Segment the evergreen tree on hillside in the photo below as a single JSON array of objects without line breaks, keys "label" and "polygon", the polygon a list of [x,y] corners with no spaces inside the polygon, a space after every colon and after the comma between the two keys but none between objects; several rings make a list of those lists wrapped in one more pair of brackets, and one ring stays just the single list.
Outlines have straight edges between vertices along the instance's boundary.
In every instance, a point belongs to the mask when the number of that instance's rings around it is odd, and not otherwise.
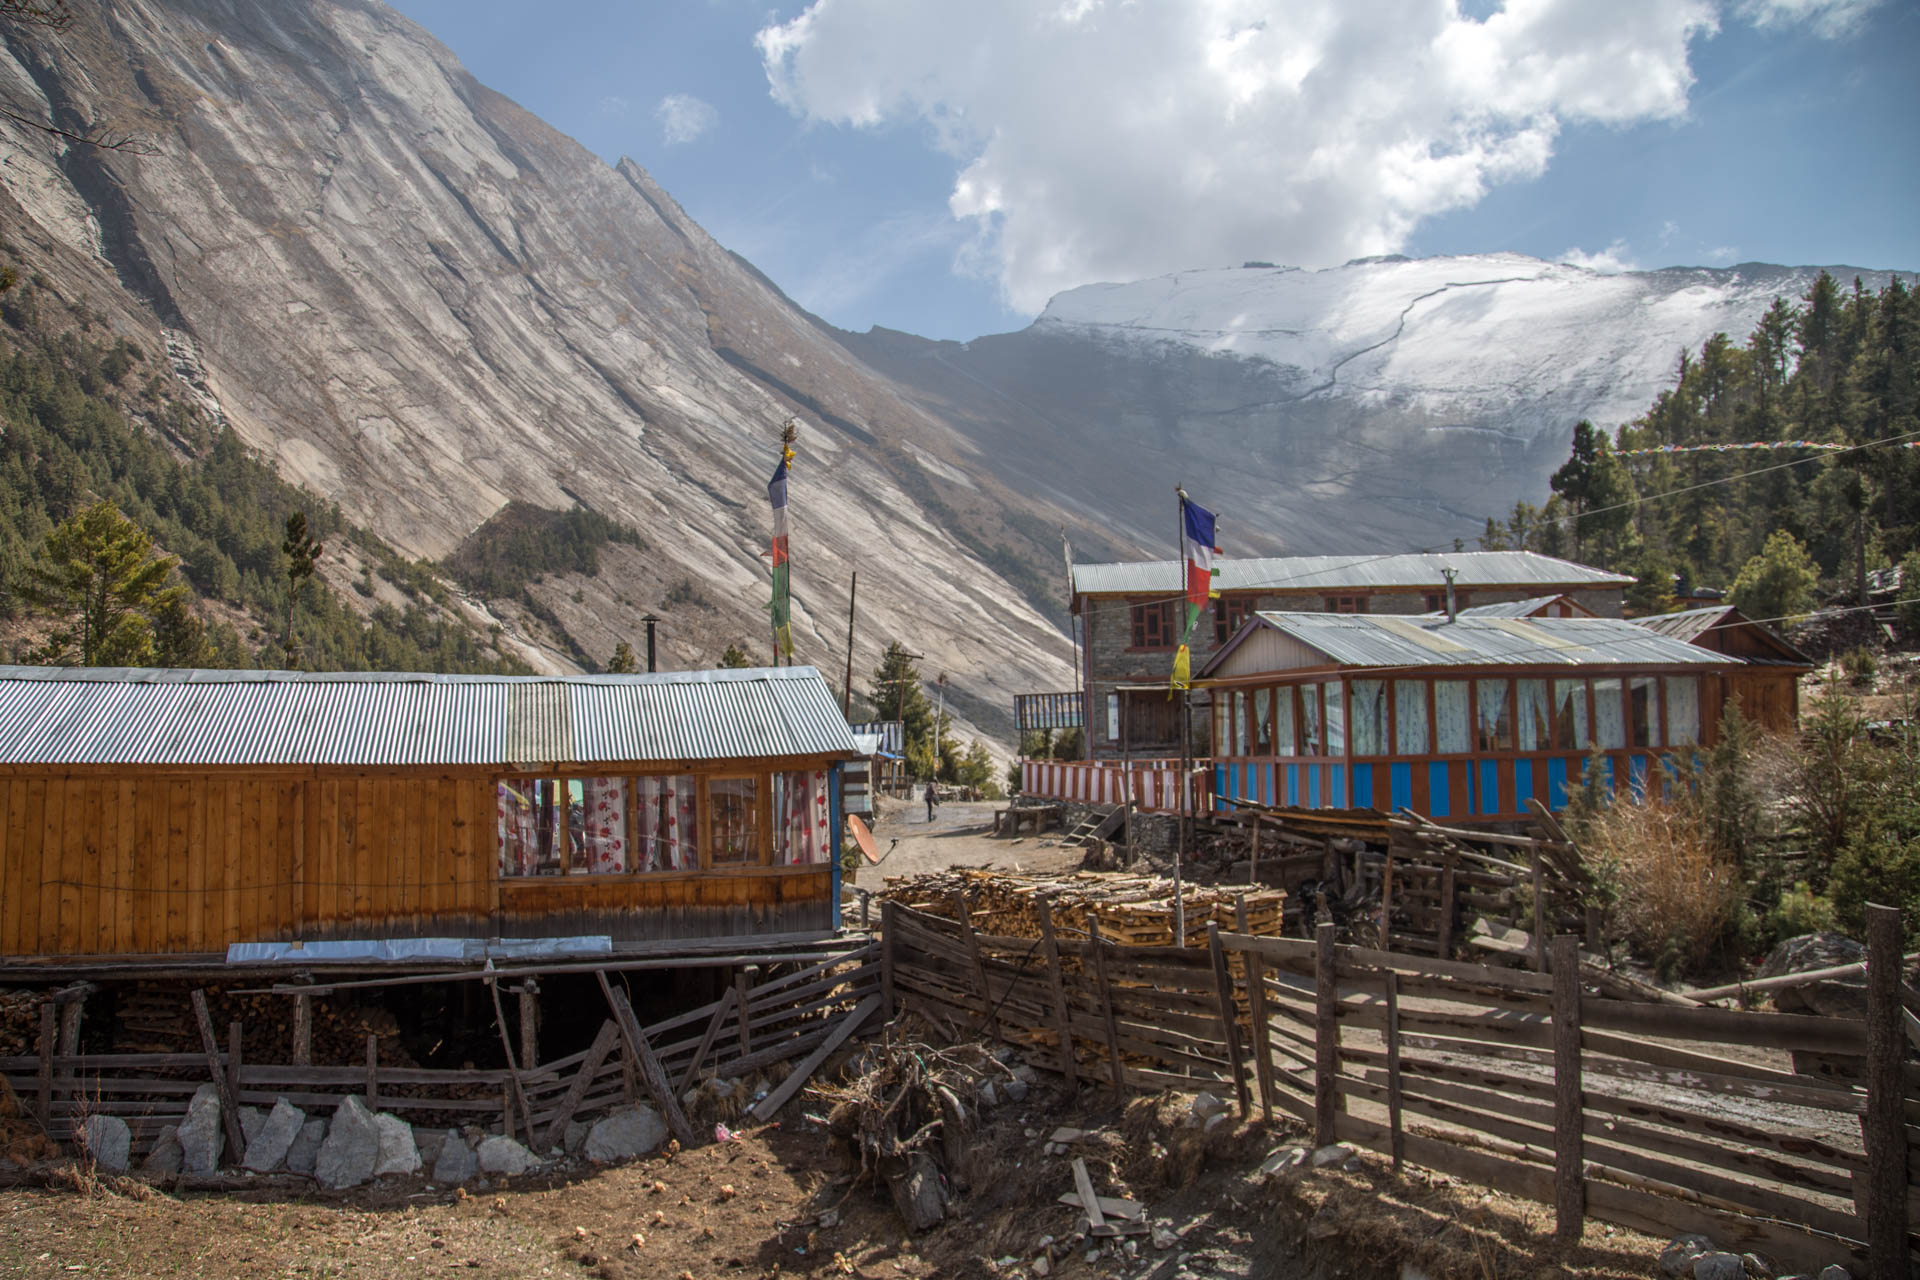
[{"label": "evergreen tree on hillside", "polygon": [[605,672],[609,674],[632,674],[638,671],[637,660],[629,643],[623,640],[618,642],[605,667]]},{"label": "evergreen tree on hillside", "polygon": [[57,627],[31,659],[48,665],[145,666],[155,661],[155,617],[164,609],[174,610],[185,587],[167,584],[178,562],[155,553],[149,535],[125,518],[111,500],[93,503],[48,533],[40,561],[29,568],[17,594],[33,611],[54,619]]},{"label": "evergreen tree on hillside", "polygon": [[729,644],[719,660],[718,667],[730,669],[741,669],[748,668],[753,665],[751,660],[743,649],[734,644]]},{"label": "evergreen tree on hillside", "polygon": [[935,758],[931,743],[933,710],[924,692],[920,674],[913,658],[898,640],[890,643],[872,674],[867,695],[883,719],[899,719],[903,721],[904,744],[911,758],[917,750],[929,763]]},{"label": "evergreen tree on hillside", "polygon": [[1771,535],[1760,554],[1753,557],[1740,571],[1729,594],[1730,601],[1750,618],[1763,621],[1789,619],[1805,612],[1812,604],[1819,575],[1817,567],[1798,540],[1784,529]]},{"label": "evergreen tree on hillside", "polygon": [[283,652],[287,669],[297,669],[300,663],[301,652],[294,626],[294,615],[303,588],[312,577],[324,546],[309,535],[306,513],[297,511],[287,517],[282,551],[286,558],[286,575],[289,583],[283,640]]},{"label": "evergreen tree on hillside", "polygon": [[1633,481],[1622,462],[1614,455],[1606,434],[1584,419],[1575,426],[1571,457],[1551,478],[1551,488],[1571,507],[1574,559],[1608,568],[1621,564],[1634,549],[1632,500],[1634,496]]}]

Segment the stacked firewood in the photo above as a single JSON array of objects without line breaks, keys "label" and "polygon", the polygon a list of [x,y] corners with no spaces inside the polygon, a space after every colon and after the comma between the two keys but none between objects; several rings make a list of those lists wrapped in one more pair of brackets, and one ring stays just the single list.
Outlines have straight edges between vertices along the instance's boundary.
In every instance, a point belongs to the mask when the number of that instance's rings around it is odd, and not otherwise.
[{"label": "stacked firewood", "polygon": [[[193,1052],[202,1048],[198,1026],[190,1006],[190,984],[142,982],[120,992],[115,1003],[116,1048],[123,1052],[176,1053]],[[312,1007],[312,1062],[322,1065],[357,1065],[365,1062],[367,1035],[374,1034],[381,1066],[417,1066],[403,1047],[398,1021],[385,1009],[359,1004],[344,995],[316,998]],[[221,1049],[225,1049],[228,1025],[235,1020],[243,1025],[243,1051],[251,1062],[291,1062],[293,1011],[292,998],[285,995],[245,994],[207,987],[209,1012]]]},{"label": "stacked firewood", "polygon": [[[953,919],[956,892],[964,895],[972,924],[979,932],[1006,937],[1039,937],[1039,901],[1049,900],[1056,930],[1085,934],[1093,920],[1108,940],[1129,945],[1174,946],[1174,884],[1168,877],[1085,873],[1046,878],[972,869],[889,880],[884,896],[917,910]],[[1205,946],[1209,922],[1226,932],[1239,932],[1238,908],[1244,898],[1249,933],[1270,937],[1280,932],[1286,894],[1273,888],[1230,886],[1186,886],[1182,895],[1185,909],[1185,947]]]},{"label": "stacked firewood", "polygon": [[42,992],[20,989],[0,990],[0,1056],[22,1056],[37,1052],[40,1023],[39,1007],[45,996]]}]

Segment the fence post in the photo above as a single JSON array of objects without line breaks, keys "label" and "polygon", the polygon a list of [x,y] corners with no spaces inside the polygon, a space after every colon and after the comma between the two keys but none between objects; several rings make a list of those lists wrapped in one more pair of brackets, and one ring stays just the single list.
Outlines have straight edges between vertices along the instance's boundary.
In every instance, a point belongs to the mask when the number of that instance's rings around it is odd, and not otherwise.
[{"label": "fence post", "polygon": [[1546,914],[1544,857],[1537,845],[1532,852],[1531,886],[1532,896],[1531,948],[1533,965],[1536,972],[1545,972],[1547,968],[1548,942],[1546,935]]},{"label": "fence post", "polygon": [[882,936],[881,959],[882,963],[881,976],[882,993],[886,1020],[891,1022],[896,1015],[895,988],[895,959],[894,944],[897,932],[895,926],[898,903],[886,898],[881,905],[881,928]]},{"label": "fence post", "polygon": [[1578,939],[1572,935],[1559,935],[1552,940],[1552,1024],[1555,1096],[1555,1195],[1556,1237],[1563,1241],[1577,1241],[1582,1234],[1585,1215],[1582,1082],[1581,1071],[1581,1001]]},{"label": "fence post", "polygon": [[[370,1032],[366,1037],[365,1068],[365,1100],[368,1111],[375,1112],[379,1111],[378,1052],[377,1036]],[[510,1126],[505,1132],[507,1136],[512,1137],[512,1130]]]},{"label": "fence post", "polygon": [[1044,955],[1054,1008],[1055,1027],[1059,1042],[1062,1070],[1069,1092],[1077,1092],[1078,1083],[1069,1007],[1066,996],[1059,952],[1049,896],[1041,895],[1038,899],[1038,923],[1044,948]]},{"label": "fence post", "polygon": [[1380,950],[1391,951],[1391,920],[1394,883],[1394,854],[1390,843],[1383,856],[1379,939],[1378,946]]},{"label": "fence post", "polygon": [[1316,1018],[1315,1023],[1316,1071],[1315,1076],[1315,1140],[1317,1147],[1335,1143],[1337,1135],[1336,1117],[1340,1104],[1337,1083],[1339,1068],[1339,1044],[1337,970],[1335,947],[1335,926],[1329,919],[1316,926],[1315,941]]},{"label": "fence post", "polygon": [[304,1066],[311,1065],[312,1034],[312,995],[303,992],[294,996],[291,1054],[293,1065]]},{"label": "fence post", "polygon": [[1116,1017],[1113,1008],[1105,952],[1097,918],[1089,914],[1088,921],[1089,947],[1092,954],[1111,1064],[1111,1075],[1117,1095],[1124,1099],[1126,1088]]},{"label": "fence post", "polygon": [[229,1026],[227,1072],[228,1089],[234,1095],[236,1102],[240,1091],[243,1050],[243,1023],[239,1020],[231,1020]]},{"label": "fence post", "polygon": [[1893,1280],[1906,1275],[1908,1250],[1907,1149],[1902,1078],[1905,1053],[1900,988],[1902,957],[1901,914],[1895,907],[1867,906],[1868,961],[1867,970],[1868,1093],[1865,1140],[1868,1165],[1865,1227],[1875,1280]]},{"label": "fence post", "polygon": [[749,965],[736,969],[734,974],[735,1004],[739,1050],[742,1057],[749,1056],[753,1051],[752,1046],[753,1042],[750,1009],[750,997],[753,978],[758,972],[758,966]]},{"label": "fence post", "polygon": [[56,1013],[52,1000],[48,999],[41,1004],[40,1019],[38,1076],[37,1080],[39,1117],[43,1127],[50,1127],[52,1120],[52,1061],[56,1045]]},{"label": "fence post", "polygon": [[[1263,1121],[1272,1124],[1274,1091],[1269,1026],[1264,984],[1264,961],[1250,945],[1241,955],[1247,985],[1256,1077],[1261,1096]],[[1245,936],[1251,936],[1248,911],[1244,894],[1236,900],[1236,924],[1238,932]],[[1256,824],[1255,841],[1257,846],[1259,829]]]},{"label": "fence post", "polygon": [[975,930],[972,926],[964,890],[956,889],[953,894],[955,913],[961,929],[981,998],[982,1031],[993,1036],[996,1040],[1004,1043],[996,1010],[996,1005],[989,987],[982,953]]},{"label": "fence post", "polygon": [[1399,1173],[1404,1162],[1404,1133],[1402,1119],[1402,1092],[1398,990],[1398,974],[1389,970],[1384,979],[1387,1023],[1386,1036],[1388,1106],[1390,1123],[1390,1150],[1394,1169]]},{"label": "fence post", "polygon": [[1220,942],[1217,922],[1208,920],[1207,933],[1225,1042],[1241,1120],[1247,1119],[1250,1109],[1250,1097],[1246,1079],[1245,1066],[1239,1039],[1237,1017],[1237,1003],[1234,997],[1233,985],[1224,950]]},{"label": "fence post", "polygon": [[1450,852],[1445,855],[1440,879],[1439,912],[1437,935],[1438,956],[1443,961],[1451,959],[1453,948],[1453,930],[1456,901],[1456,877],[1455,856]]}]

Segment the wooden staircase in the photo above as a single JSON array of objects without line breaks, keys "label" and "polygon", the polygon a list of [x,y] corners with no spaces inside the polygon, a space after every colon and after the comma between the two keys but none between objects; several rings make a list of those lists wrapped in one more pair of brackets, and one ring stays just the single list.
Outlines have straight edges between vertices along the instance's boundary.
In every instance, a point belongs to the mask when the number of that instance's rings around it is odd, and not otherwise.
[{"label": "wooden staircase", "polygon": [[1096,806],[1092,813],[1063,837],[1062,843],[1084,847],[1094,846],[1110,838],[1125,822],[1128,806],[1124,805]]}]

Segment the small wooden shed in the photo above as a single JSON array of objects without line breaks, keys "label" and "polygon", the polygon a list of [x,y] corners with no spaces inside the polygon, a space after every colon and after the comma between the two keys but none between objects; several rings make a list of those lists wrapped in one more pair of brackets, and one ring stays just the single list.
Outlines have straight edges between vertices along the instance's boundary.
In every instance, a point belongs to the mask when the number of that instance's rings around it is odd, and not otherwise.
[{"label": "small wooden shed", "polygon": [[1800,679],[1814,668],[1813,660],[1766,625],[1751,620],[1733,605],[1718,605],[1634,619],[1638,626],[1712,652],[1740,658],[1741,665],[1711,679],[1703,696],[1717,712],[1729,698],[1739,698],[1743,715],[1771,732],[1792,733],[1798,729]]},{"label": "small wooden shed", "polygon": [[1211,692],[1215,803],[1230,807],[1236,799],[1309,808],[1411,809],[1424,816],[1458,822],[1513,822],[1529,816],[1529,799],[1562,808],[1596,752],[1612,786],[1644,786],[1665,757],[1689,755],[1715,740],[1718,708],[1703,702],[1703,679],[1739,670],[1741,662],[1616,619],[1592,617],[1391,616],[1264,612],[1254,615],[1200,673]]},{"label": "small wooden shed", "polygon": [[839,925],[840,766],[855,750],[827,683],[810,667],[552,678],[400,674],[0,667],[0,961],[58,957],[189,957],[218,963],[232,944],[353,940],[611,937],[614,946],[645,941],[826,933]]}]

